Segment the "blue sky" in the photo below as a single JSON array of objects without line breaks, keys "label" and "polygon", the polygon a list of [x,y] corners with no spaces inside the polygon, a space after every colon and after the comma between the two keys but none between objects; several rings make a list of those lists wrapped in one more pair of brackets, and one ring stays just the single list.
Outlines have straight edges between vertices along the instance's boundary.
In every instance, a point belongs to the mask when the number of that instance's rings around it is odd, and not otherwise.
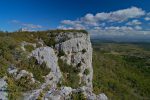
[{"label": "blue sky", "polygon": [[[150,30],[150,0],[1,0],[0,3],[0,30],[14,31],[20,28],[27,28],[31,30],[42,30],[59,28],[68,29],[73,29],[71,28],[80,29],[86,29],[93,33],[97,33],[101,31],[112,30],[124,30],[145,31]],[[143,34],[147,34],[149,33],[145,33]]]}]

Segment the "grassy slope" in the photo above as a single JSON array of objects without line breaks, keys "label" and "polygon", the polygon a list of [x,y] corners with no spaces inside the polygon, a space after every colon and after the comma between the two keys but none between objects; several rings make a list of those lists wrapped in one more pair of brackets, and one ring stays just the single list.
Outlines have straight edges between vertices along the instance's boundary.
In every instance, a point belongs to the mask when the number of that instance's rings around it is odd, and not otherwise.
[{"label": "grassy slope", "polygon": [[94,44],[93,62],[94,72],[94,77],[93,81],[94,91],[96,93],[104,92],[110,99],[115,100],[133,100],[150,99],[150,95],[149,97],[150,91],[150,62],[149,64],[150,58],[150,51],[147,51],[142,48],[136,44],[137,45],[129,44],[123,44],[105,43],[101,43],[99,44]]}]

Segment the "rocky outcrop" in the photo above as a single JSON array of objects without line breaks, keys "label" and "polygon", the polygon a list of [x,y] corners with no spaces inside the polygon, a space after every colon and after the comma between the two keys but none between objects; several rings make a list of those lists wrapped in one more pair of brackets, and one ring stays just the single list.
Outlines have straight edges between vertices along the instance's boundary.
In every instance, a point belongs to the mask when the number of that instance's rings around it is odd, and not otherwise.
[{"label": "rocky outcrop", "polygon": [[[46,62],[47,66],[48,67],[52,70],[51,71],[46,77],[46,82],[44,83],[43,84],[40,89],[38,89],[26,94],[25,98],[26,100],[31,99],[33,100],[38,99],[38,98],[42,92],[43,96],[40,98],[47,100],[62,100],[71,99],[70,95],[74,93],[82,92],[88,100],[107,100],[107,97],[103,94],[96,95],[92,93],[93,88],[92,83],[93,74],[92,61],[92,48],[89,35],[88,34],[80,33],[59,33],[55,38],[56,43],[54,47],[41,47],[34,50],[29,56],[29,57],[33,57],[32,56],[36,58],[39,64],[41,64],[44,62]],[[59,89],[57,86],[57,83],[60,82],[63,77],[63,76],[58,65],[58,59],[62,59],[65,62],[70,65],[72,65],[75,67],[81,67],[79,68],[80,70],[79,74],[80,78],[80,83],[84,83],[81,87],[74,89],[73,88],[64,86]],[[51,85],[51,89],[50,87],[47,91],[43,91],[48,87],[46,86]],[[58,56],[60,52],[63,52],[64,54],[58,57],[57,54]]]},{"label": "rocky outcrop", "polygon": [[[92,55],[92,46],[90,40],[89,34],[81,32],[60,32],[54,37],[53,37],[56,43],[52,46],[50,47],[48,46],[44,46],[42,41],[41,47],[37,47],[36,44],[24,42],[21,45],[22,50],[26,52],[25,46],[27,45],[31,45],[36,49],[32,51],[28,56],[28,58],[34,57],[37,61],[37,63],[41,65],[43,63],[45,63],[47,68],[51,69],[51,70],[45,77],[44,75],[45,80],[42,84],[41,82],[40,85],[37,89],[25,92],[23,95],[24,100],[35,100],[39,99],[46,100],[63,100],[70,99],[72,100],[72,96],[70,95],[75,94],[82,93],[87,100],[107,100],[107,96],[104,94],[95,95],[93,92],[92,94],[93,88],[92,80],[93,78]],[[70,86],[66,86],[63,84],[60,83],[62,83],[62,79],[65,80],[64,75],[64,74],[61,70],[59,62],[59,60],[62,60],[66,64],[70,65],[74,68],[79,70],[79,73],[77,73],[77,76],[79,76],[79,86],[75,88],[74,88]],[[30,76],[31,78],[31,82],[33,83],[36,81],[32,73],[25,70],[20,70],[16,69],[14,66],[10,66],[7,71],[11,75],[17,80],[24,76]],[[2,82],[0,79],[0,90],[3,86],[7,86],[7,83],[3,80]],[[3,90],[3,98],[7,97],[7,93]],[[69,74],[73,74],[71,73],[65,73],[66,77]],[[62,84],[60,86],[57,84]],[[0,99],[2,98],[0,94]]]},{"label": "rocky outcrop", "polygon": [[62,76],[62,75],[57,62],[58,60],[58,58],[56,54],[55,53],[54,49],[53,49],[50,47],[42,47],[38,48],[33,51],[32,52],[29,56],[30,57],[35,57],[40,65],[41,64],[44,62],[46,63],[47,67],[51,69],[51,71],[46,77],[46,82],[50,84],[57,84],[60,80]]},{"label": "rocky outcrop", "polygon": [[[64,33],[63,36],[69,38],[69,39],[65,41],[55,45],[55,47],[58,52],[61,51],[65,52],[65,56],[61,57],[61,59],[65,60],[63,61],[67,61],[68,64],[71,64],[76,67],[80,67],[80,73],[79,73],[81,81],[80,79],[81,84],[82,83],[85,83],[87,87],[88,86],[92,91],[92,80],[93,76],[92,59],[92,48],[89,35],[88,34],[80,33]],[[85,74],[85,70],[87,70],[90,72],[86,74]],[[58,37],[59,37],[62,35],[60,34]]]},{"label": "rocky outcrop", "polygon": [[7,70],[10,75],[12,75],[15,80],[18,80],[24,77],[30,77],[30,83],[34,84],[36,81],[34,78],[34,77],[32,73],[25,70],[18,70],[15,66],[11,65],[8,69],[9,70]]},{"label": "rocky outcrop", "polygon": [[0,100],[8,100],[7,96],[8,98],[8,95],[7,90],[8,92],[7,87],[7,83],[3,77],[1,80],[0,78]]}]

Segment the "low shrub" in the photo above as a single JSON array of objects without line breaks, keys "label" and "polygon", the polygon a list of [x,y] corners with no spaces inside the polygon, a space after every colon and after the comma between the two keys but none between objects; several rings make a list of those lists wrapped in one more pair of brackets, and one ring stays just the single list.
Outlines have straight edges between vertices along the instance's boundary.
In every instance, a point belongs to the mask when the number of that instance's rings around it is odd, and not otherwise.
[{"label": "low shrub", "polygon": [[29,52],[33,51],[34,49],[35,48],[31,45],[25,45],[24,48]]},{"label": "low shrub", "polygon": [[63,72],[63,76],[64,78],[62,84],[62,85],[69,86],[73,88],[75,88],[79,87],[79,74],[78,76],[79,71],[78,71],[77,67],[73,67],[72,65],[69,65],[65,62],[63,60],[59,59],[58,62],[61,72]]},{"label": "low shrub", "polygon": [[87,100],[83,93],[81,92],[77,92],[79,93],[74,93],[71,95],[71,99],[74,100]]},{"label": "low shrub", "polygon": [[83,49],[82,52],[83,55],[86,51],[87,53],[86,49]]},{"label": "low shrub", "polygon": [[90,73],[89,69],[85,69],[84,72],[85,75],[88,75]]},{"label": "low shrub", "polygon": [[60,50],[58,54],[58,57],[64,56],[65,54],[66,53],[62,50]]},{"label": "low shrub", "polygon": [[49,68],[48,69],[45,62],[44,62],[41,64],[39,64],[37,60],[35,59],[37,58],[32,57],[29,59],[25,59],[25,60],[20,62],[18,65],[18,67],[26,70],[33,73],[35,79],[41,82],[44,82],[44,77],[42,76],[46,76],[48,74],[50,74],[48,73],[52,70]]}]

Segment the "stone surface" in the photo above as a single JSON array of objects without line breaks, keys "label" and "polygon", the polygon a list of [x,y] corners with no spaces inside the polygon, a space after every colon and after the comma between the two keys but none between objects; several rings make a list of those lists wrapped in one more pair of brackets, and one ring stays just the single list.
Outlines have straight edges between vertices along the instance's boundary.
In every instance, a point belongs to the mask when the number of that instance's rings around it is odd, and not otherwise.
[{"label": "stone surface", "polygon": [[41,47],[39,48],[38,48],[33,51],[32,52],[29,56],[30,57],[35,57],[40,65],[41,64],[44,62],[46,63],[47,67],[51,69],[51,71],[46,77],[46,81],[49,83],[53,84],[53,83],[57,84],[60,80],[62,76],[62,75],[57,62],[58,60],[58,58],[54,51],[55,50],[50,47]]},{"label": "stone surface", "polygon": [[8,100],[8,99],[7,96],[8,98],[7,87],[7,81],[6,83],[5,79],[1,78],[0,81],[0,100]]},{"label": "stone surface", "polygon": [[[56,45],[55,47],[58,52],[60,51],[64,51],[65,52],[65,56],[61,57],[65,62],[66,60],[68,64],[71,64],[75,66],[78,66],[79,62],[80,64],[80,74],[79,74],[81,78],[80,78],[81,80],[80,81],[87,84],[85,85],[91,88],[92,91],[92,80],[93,76],[92,59],[92,48],[90,40],[89,35],[85,34],[74,34],[74,36],[72,36],[72,34],[69,34],[70,36],[67,37],[71,38],[61,43],[57,44]],[[87,69],[89,70],[89,74],[87,75],[84,74],[84,70]]]},{"label": "stone surface", "polygon": [[[44,62],[46,63],[46,67],[50,68],[51,72],[47,75],[45,77],[45,82],[40,85],[37,89],[23,93],[24,99],[25,100],[37,100],[39,97],[43,100],[62,100],[71,99],[70,95],[74,93],[78,93],[79,92],[83,93],[87,100],[108,100],[107,96],[103,93],[96,95],[92,93],[93,87],[92,81],[93,77],[92,56],[92,46],[90,40],[89,34],[87,34],[79,32],[71,32],[65,33],[64,32],[57,34],[55,38],[57,45],[56,43],[54,47],[47,47],[49,46],[42,47],[36,48],[36,45],[37,44],[32,44],[25,42],[23,42],[21,48],[25,51],[26,51],[24,47],[26,45],[33,45],[34,49],[35,47],[36,49],[32,51],[28,56],[28,58],[32,57],[36,58],[39,64],[41,64]],[[58,65],[58,56],[57,56],[60,51],[62,51],[66,54],[60,57],[60,59],[61,59],[70,65],[72,65],[75,67],[79,67],[80,69],[80,74],[79,72],[80,79],[80,83],[85,83],[77,88],[73,89],[73,88],[66,86],[57,87],[57,83],[60,82],[60,84],[63,77],[63,76]],[[7,70],[9,74],[13,75],[13,77],[17,80],[29,74],[32,79],[31,81],[34,82],[33,74],[25,70],[19,70],[12,65]],[[4,90],[7,89],[2,87],[7,87],[7,83],[3,80],[0,79],[0,89]],[[4,91],[0,92],[0,100],[3,96],[4,100],[6,96],[7,98],[8,93]],[[89,71],[89,73],[85,75],[85,69]],[[44,46],[42,41],[41,44],[40,42],[41,46]],[[41,92],[43,94],[42,97],[40,97]]]},{"label": "stone surface", "polygon": [[107,96],[103,93],[102,93],[97,96],[97,100],[108,100]]},{"label": "stone surface", "polygon": [[24,51],[26,51],[25,47],[26,45],[30,45],[34,47],[35,48],[36,48],[36,44],[35,43],[31,43],[24,41],[21,43],[21,49]]},{"label": "stone surface", "polygon": [[72,88],[70,87],[61,87],[60,94],[65,96],[69,95],[72,91]]},{"label": "stone surface", "polygon": [[30,81],[31,83],[35,83],[36,81],[34,78],[33,74],[32,73],[25,70],[18,70],[15,66],[11,65],[7,70],[9,74],[13,76],[16,80],[18,80],[23,77],[29,76],[30,77]]}]

